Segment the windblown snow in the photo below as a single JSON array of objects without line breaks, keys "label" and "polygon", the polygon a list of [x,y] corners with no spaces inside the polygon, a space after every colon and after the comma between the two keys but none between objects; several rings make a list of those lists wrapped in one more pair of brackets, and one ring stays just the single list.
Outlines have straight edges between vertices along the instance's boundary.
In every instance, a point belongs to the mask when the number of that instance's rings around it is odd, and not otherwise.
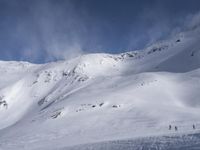
[{"label": "windblown snow", "polygon": [[[17,149],[21,150],[56,149],[71,147],[82,144],[129,139],[134,139],[155,136],[161,136],[166,135],[170,136],[191,133],[198,133],[200,130],[200,44],[200,27],[196,29],[185,31],[168,40],[154,44],[143,50],[133,51],[115,55],[109,54],[91,54],[85,55],[66,61],[62,61],[38,65],[25,62],[0,62],[0,149],[6,150]],[[179,127],[177,131],[173,130],[175,126]],[[171,131],[168,129],[170,124],[172,127]],[[195,129],[191,128],[195,124]]]}]

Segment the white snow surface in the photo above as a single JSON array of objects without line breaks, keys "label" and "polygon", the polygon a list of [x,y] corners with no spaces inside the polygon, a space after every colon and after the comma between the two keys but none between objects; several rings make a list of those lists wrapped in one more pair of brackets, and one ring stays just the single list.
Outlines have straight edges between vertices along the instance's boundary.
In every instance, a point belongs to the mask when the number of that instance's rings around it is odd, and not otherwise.
[{"label": "white snow surface", "polygon": [[[18,150],[58,149],[64,147],[82,144],[115,140],[154,136],[190,133],[194,132],[191,125],[195,124],[197,129],[194,131],[199,133],[200,125],[200,54],[200,29],[196,28],[179,34],[171,39],[154,44],[146,49],[118,54],[88,54],[66,61],[62,61],[38,65],[25,62],[0,62],[0,149],[5,150],[20,149]],[[174,132],[174,125],[178,126],[178,131]],[[172,130],[167,130],[170,123],[173,128]]]}]

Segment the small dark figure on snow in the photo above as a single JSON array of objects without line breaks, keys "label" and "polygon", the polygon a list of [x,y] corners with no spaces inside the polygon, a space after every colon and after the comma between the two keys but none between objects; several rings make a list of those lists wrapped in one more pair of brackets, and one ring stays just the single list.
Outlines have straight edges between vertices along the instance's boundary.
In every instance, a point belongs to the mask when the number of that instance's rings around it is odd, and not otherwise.
[{"label": "small dark figure on snow", "polygon": [[177,125],[176,127],[175,125],[175,131],[179,130],[178,129]]},{"label": "small dark figure on snow", "polygon": [[196,128],[194,124],[193,125],[193,129],[195,129]]},{"label": "small dark figure on snow", "polygon": [[170,124],[169,126],[169,130],[171,130],[172,126]]}]

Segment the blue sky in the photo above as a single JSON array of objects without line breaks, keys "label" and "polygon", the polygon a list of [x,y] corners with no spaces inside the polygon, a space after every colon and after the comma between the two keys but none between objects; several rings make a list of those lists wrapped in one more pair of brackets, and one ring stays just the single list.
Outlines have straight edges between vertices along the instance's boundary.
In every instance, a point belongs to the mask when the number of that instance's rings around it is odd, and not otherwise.
[{"label": "blue sky", "polygon": [[184,29],[187,22],[190,22],[194,15],[198,13],[200,9],[200,0],[0,0],[0,60],[21,60],[36,63],[41,63],[63,59],[67,59],[86,53],[104,52],[111,53],[118,53],[132,50],[141,49],[150,44],[158,40],[166,38],[172,34]]}]

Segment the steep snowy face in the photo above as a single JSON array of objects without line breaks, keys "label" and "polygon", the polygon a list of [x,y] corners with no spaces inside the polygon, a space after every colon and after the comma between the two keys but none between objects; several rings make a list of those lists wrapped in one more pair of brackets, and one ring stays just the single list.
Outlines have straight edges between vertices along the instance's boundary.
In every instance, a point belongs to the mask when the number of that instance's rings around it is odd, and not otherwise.
[{"label": "steep snowy face", "polygon": [[196,30],[192,30],[182,33],[183,37],[184,35],[184,40],[180,40],[180,45],[179,47],[175,47],[175,49],[173,49],[174,53],[175,54],[159,64],[156,69],[159,71],[179,72],[185,72],[200,68],[200,42],[199,44],[200,38],[200,27],[197,28],[194,29]]},{"label": "steep snowy face", "polygon": [[200,123],[199,115],[200,109],[200,104],[198,99],[200,87],[199,81],[200,77],[200,40],[199,27],[192,30],[184,32],[167,40],[152,45],[143,50],[133,51],[115,55],[109,54],[90,54],[81,56],[68,61],[61,61],[40,65],[36,65],[24,62],[0,62],[0,130],[0,139],[5,149],[48,149],[49,145],[54,148],[98,141],[128,138],[158,134],[170,134],[166,129],[168,124],[178,125],[181,126],[180,132],[190,132],[189,126],[188,122]]},{"label": "steep snowy face", "polygon": [[156,43],[145,49],[138,52],[135,57],[129,61],[128,60],[127,66],[129,69],[131,73],[150,72],[158,71],[177,72],[185,72],[200,68],[200,45],[199,43],[200,39],[199,28],[195,28],[197,29],[181,33],[173,37],[169,40],[164,41]]}]

